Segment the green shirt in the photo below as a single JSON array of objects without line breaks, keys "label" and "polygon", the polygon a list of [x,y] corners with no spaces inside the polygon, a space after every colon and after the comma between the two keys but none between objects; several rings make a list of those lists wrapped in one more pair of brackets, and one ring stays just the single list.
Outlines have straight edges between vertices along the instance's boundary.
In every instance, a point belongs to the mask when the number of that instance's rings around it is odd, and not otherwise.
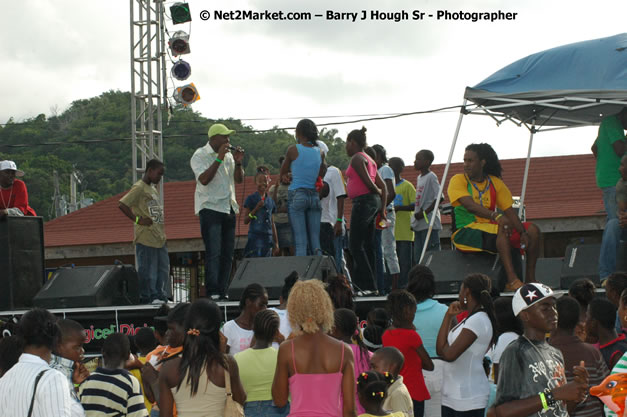
[{"label": "green shirt", "polygon": [[[413,211],[397,211],[396,214],[395,230],[394,231],[396,241],[414,241],[414,232],[411,227],[411,216],[413,216]],[[408,181],[402,179],[401,182],[397,183],[395,187],[396,196],[394,202],[394,206],[404,206],[409,205],[414,202],[416,191],[414,186]]]},{"label": "green shirt", "polygon": [[134,229],[135,234],[134,243],[139,243],[146,246],[156,248],[162,248],[166,242],[163,207],[160,202],[159,194],[156,188],[145,183],[141,178],[134,184],[130,191],[119,201],[131,209],[134,215],[137,216],[152,219],[153,223],[151,226],[146,226],[135,224]]},{"label": "green shirt", "polygon": [[597,149],[596,176],[597,186],[601,188],[611,187],[615,186],[620,177],[619,168],[621,156],[617,156],[612,144],[620,140],[624,142],[625,136],[623,126],[616,115],[604,118],[599,127],[598,137],[595,142]]},{"label": "green shirt", "polygon": [[250,348],[233,355],[238,365],[240,375],[240,379],[247,395],[246,402],[272,400],[271,388],[276,367],[278,351],[272,347],[264,349],[254,349]]}]

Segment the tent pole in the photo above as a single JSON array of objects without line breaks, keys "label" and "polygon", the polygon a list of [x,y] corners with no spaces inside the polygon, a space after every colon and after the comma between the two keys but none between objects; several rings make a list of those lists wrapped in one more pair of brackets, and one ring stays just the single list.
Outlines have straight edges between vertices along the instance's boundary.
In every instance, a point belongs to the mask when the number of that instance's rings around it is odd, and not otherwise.
[{"label": "tent pole", "polygon": [[518,215],[523,221],[524,209],[524,204],[528,177],[530,162],[530,158],[532,147],[535,130],[535,117],[532,122],[532,127],[530,131],[530,134],[528,150],[526,161],[523,181],[520,200],[520,206]]},{"label": "tent pole", "polygon": [[444,172],[441,180],[439,190],[431,216],[427,235],[424,243],[419,261],[416,263],[420,263],[423,261],[431,234],[436,216],[439,210],[439,206],[443,192],[443,188],[446,181],[452,158],[454,152],[466,106],[467,101],[465,98],[464,100],[458,120],[454,136],[453,142],[452,142]]}]

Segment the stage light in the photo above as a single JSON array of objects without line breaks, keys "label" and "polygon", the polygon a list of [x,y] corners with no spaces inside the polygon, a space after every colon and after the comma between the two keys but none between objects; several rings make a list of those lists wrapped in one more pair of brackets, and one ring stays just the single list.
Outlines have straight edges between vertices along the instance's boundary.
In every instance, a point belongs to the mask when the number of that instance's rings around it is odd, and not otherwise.
[{"label": "stage light", "polygon": [[176,31],[168,41],[168,45],[170,48],[173,56],[177,56],[190,53],[189,40],[189,35],[182,31]]},{"label": "stage light", "polygon": [[174,64],[171,71],[171,75],[178,80],[186,80],[191,74],[191,66],[185,60],[180,60]]},{"label": "stage light", "polygon": [[176,102],[180,103],[185,107],[200,99],[200,97],[196,88],[193,83],[175,88],[174,96],[173,97]]},{"label": "stage light", "polygon": [[174,4],[170,7],[170,11],[173,23],[174,24],[178,24],[192,21],[190,11],[188,3],[179,2]]}]

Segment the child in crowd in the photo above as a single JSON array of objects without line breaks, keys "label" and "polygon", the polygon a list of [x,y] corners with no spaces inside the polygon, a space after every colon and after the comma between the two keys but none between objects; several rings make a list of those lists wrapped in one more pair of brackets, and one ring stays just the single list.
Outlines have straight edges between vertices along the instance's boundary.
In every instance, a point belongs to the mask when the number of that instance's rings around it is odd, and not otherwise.
[{"label": "child in crowd", "polygon": [[270,308],[268,309],[276,311],[280,319],[280,325],[279,329],[281,336],[288,340],[292,331],[287,312],[287,302],[290,290],[299,278],[298,271],[292,271],[285,279],[281,290],[281,294],[279,298],[279,306]]},{"label": "child in crowd", "polygon": [[79,398],[85,410],[86,417],[114,416],[141,417],[147,417],[148,413],[145,407],[139,381],[123,368],[130,354],[130,349],[128,337],[121,333],[113,333],[105,339],[102,349],[104,366],[100,367],[81,384],[79,392]]},{"label": "child in crowd", "polygon": [[[354,372],[356,376],[362,372],[367,371],[370,367],[370,359],[372,355],[363,343],[360,337],[358,327],[358,320],[356,314],[351,310],[345,308],[341,308],[334,311],[334,326],[331,335],[335,338],[344,342],[350,346],[353,352],[354,360]],[[364,410],[357,399],[356,403],[358,414],[362,414]]]},{"label": "child in crowd", "polygon": [[247,243],[244,252],[244,257],[268,257],[273,255],[278,256],[279,252],[277,233],[272,216],[276,211],[276,206],[274,200],[267,193],[269,178],[265,171],[258,168],[255,177],[255,183],[257,187],[257,191],[247,197],[244,203],[244,223],[249,225]]},{"label": "child in crowd", "polygon": [[433,363],[426,351],[420,337],[416,331],[413,322],[416,311],[416,301],[413,295],[405,290],[396,290],[388,294],[387,305],[392,317],[392,326],[382,335],[383,346],[392,346],[398,348],[405,358],[405,363],[400,372],[411,396],[413,402],[414,416],[419,417],[424,416],[424,401],[430,398],[424,379],[422,370],[433,370]]},{"label": "child in crowd", "polygon": [[[135,343],[136,351],[138,354],[134,361],[137,365],[139,367],[135,369],[131,369],[127,366],[131,374],[137,378],[140,383],[140,386],[143,386],[143,381],[140,369],[146,362],[146,356],[156,348],[157,348],[157,340],[154,331],[149,327],[140,327],[130,341]],[[149,415],[151,411],[152,403],[144,393],[144,402]]]},{"label": "child in crowd", "polygon": [[435,202],[437,198],[439,189],[439,182],[436,174],[429,169],[434,159],[434,155],[432,151],[428,150],[421,150],[416,154],[414,164],[414,169],[419,172],[417,179],[414,212],[411,222],[411,226],[414,231],[414,263],[419,263],[420,259],[427,236],[429,224],[432,220],[433,210],[436,209],[436,213],[428,245],[426,250],[440,250],[440,244],[439,233],[442,228],[439,211],[435,206]]},{"label": "child in crowd", "polygon": [[59,371],[67,377],[70,388],[70,394],[74,400],[72,404],[72,416],[84,416],[85,414],[76,393],[76,387],[82,383],[90,374],[82,363],[84,356],[84,351],[83,346],[85,339],[84,329],[82,325],[74,320],[67,319],[63,319],[58,322],[60,332],[51,356],[50,367]]},{"label": "child in crowd", "polygon": [[[524,327],[523,335],[510,344],[504,351],[500,362],[496,401],[496,407],[489,410],[488,416],[508,417],[513,416],[539,416],[568,417],[567,403],[574,405],[585,399],[588,391],[588,376],[584,367],[578,366],[573,369],[574,381],[567,383],[564,371],[564,361],[561,352],[547,343],[545,335],[555,330],[558,322],[557,311],[555,307],[556,301],[552,290],[543,284],[535,283],[527,283],[517,290],[513,298],[512,307],[514,315],[520,317]],[[545,372],[537,372],[541,368]]]},{"label": "child in crowd", "polygon": [[257,283],[249,284],[244,290],[239,301],[240,314],[236,319],[227,321],[224,325],[221,331],[222,335],[226,338],[225,352],[233,355],[250,347],[253,336],[253,323],[255,315],[260,311],[266,309],[268,304],[268,295],[264,287]]},{"label": "child in crowd", "polygon": [[488,351],[487,356],[490,360],[491,364],[491,368],[489,378],[495,385],[498,381],[498,369],[501,356],[506,347],[520,336],[523,332],[522,322],[513,314],[511,297],[499,297],[494,302],[494,308],[496,316],[497,330],[498,338],[496,344]]},{"label": "child in crowd", "polygon": [[384,332],[390,325],[390,317],[387,311],[382,308],[374,308],[368,312],[367,319],[367,325],[362,331],[362,339],[364,344],[368,349],[369,351],[374,352],[383,347],[382,342],[382,337]]},{"label": "child in crowd", "polygon": [[371,358],[371,368],[378,373],[385,375],[390,374],[393,380],[392,384],[388,388],[387,397],[383,404],[383,410],[390,412],[402,412],[405,417],[412,417],[414,416],[412,399],[407,388],[403,382],[403,377],[399,374],[404,364],[404,358],[401,352],[395,347],[384,347],[376,352]]},{"label": "child in crowd", "polygon": [[581,279],[575,280],[569,289],[568,295],[573,298],[579,303],[580,311],[580,316],[579,321],[575,330],[575,334],[584,342],[586,342],[587,337],[585,333],[585,325],[587,312],[589,303],[596,297],[594,282],[587,278],[583,278]]},{"label": "child in crowd", "polygon": [[286,416],[289,412],[289,404],[280,408],[273,405],[271,389],[277,362],[277,351],[272,345],[279,331],[280,320],[276,312],[268,308],[257,313],[254,318],[254,336],[255,344],[249,349],[239,352],[235,356],[240,372],[240,378],[247,396],[244,410],[246,417],[263,417],[268,416],[279,417]]},{"label": "child in crowd", "polygon": [[[189,303],[179,303],[167,313],[167,316],[157,316],[154,318],[156,327],[166,323],[167,329],[164,342],[146,356],[146,363],[141,369],[144,393],[148,399],[152,402],[151,417],[159,417],[159,408],[157,404],[159,397],[159,383],[158,385],[159,372],[163,364],[167,361],[180,356],[183,348],[183,343],[185,335],[184,323],[185,317],[190,305]],[[158,312],[169,311],[161,307]],[[158,332],[155,333],[157,338]]]},{"label": "child in crowd", "polygon": [[373,371],[367,371],[358,375],[357,382],[357,389],[359,400],[364,406],[366,412],[359,414],[359,417],[372,417],[376,416],[393,417],[402,417],[405,415],[401,412],[396,412],[390,413],[384,410],[384,403],[387,398],[388,387],[393,383],[394,379],[390,373],[383,374]]},{"label": "child in crowd", "polygon": [[588,318],[586,324],[586,332],[590,340],[596,340],[599,344],[599,349],[609,369],[612,369],[627,349],[627,343],[626,336],[623,332],[617,334],[615,326],[616,309],[612,303],[606,299],[600,298],[595,298],[590,303],[588,307]]}]

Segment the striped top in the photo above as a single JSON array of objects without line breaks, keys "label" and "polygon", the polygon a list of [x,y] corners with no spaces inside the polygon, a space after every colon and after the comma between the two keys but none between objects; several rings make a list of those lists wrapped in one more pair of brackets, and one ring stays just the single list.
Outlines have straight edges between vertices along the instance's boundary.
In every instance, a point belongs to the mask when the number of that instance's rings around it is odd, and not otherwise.
[{"label": "striped top", "polygon": [[[616,364],[612,369],[610,374],[625,373],[627,373],[627,353],[626,353],[622,355],[622,356]],[[616,413],[612,411],[606,406],[604,406],[604,410],[605,414],[606,417],[616,417],[617,415]]]},{"label": "striped top", "polygon": [[87,417],[102,417],[107,416],[116,417],[120,416],[137,417],[147,417],[148,413],[145,407],[142,391],[138,380],[127,371],[123,369],[109,369],[98,367],[95,372],[90,375],[80,387],[79,396]]},{"label": "striped top", "polygon": [[69,384],[66,378],[62,373],[50,368],[46,362],[38,356],[24,353],[20,357],[18,363],[11,368],[0,380],[0,417],[8,417],[27,416],[34,389],[34,383],[37,376],[42,370],[47,370],[38,382],[33,409],[32,417],[70,417],[72,401]]}]

